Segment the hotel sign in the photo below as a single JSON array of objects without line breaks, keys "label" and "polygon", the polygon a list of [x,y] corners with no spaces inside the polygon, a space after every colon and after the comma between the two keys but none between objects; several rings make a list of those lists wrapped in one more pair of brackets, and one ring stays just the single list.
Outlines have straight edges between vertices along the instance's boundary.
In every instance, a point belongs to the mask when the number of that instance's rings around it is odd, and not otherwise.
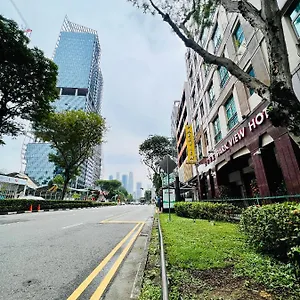
[{"label": "hotel sign", "polygon": [[197,162],[197,158],[195,148],[195,143],[194,136],[193,132],[192,125],[187,125],[185,126],[185,130],[187,149],[187,164],[194,164]]},{"label": "hotel sign", "polygon": [[245,138],[247,129],[251,132],[252,132],[259,126],[264,123],[265,120],[268,119],[267,108],[266,108],[261,112],[259,113],[253,118],[248,122],[248,127],[244,127],[242,128],[222,145],[221,147],[217,148],[214,154],[208,157],[205,163],[206,166],[213,162],[214,161],[220,156],[226,152],[234,145],[238,143],[243,139]]}]

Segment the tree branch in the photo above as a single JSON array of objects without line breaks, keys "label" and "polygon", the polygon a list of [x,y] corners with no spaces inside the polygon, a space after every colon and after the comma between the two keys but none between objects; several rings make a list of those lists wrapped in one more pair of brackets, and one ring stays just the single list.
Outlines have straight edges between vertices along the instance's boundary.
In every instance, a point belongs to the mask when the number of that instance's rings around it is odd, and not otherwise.
[{"label": "tree branch", "polygon": [[192,10],[188,13],[184,19],[181,24],[182,25],[184,26],[185,25],[187,21],[189,21],[192,16],[196,11],[196,4],[195,0],[193,0],[193,6]]},{"label": "tree branch", "polygon": [[197,53],[203,58],[205,63],[221,66],[225,67],[227,70],[239,80],[245,84],[250,88],[254,89],[257,93],[259,95],[264,99],[270,99],[270,96],[268,86],[256,78],[251,76],[243,70],[235,63],[231,59],[214,55],[207,51],[193,40],[192,38],[188,38],[172,20],[169,15],[163,12],[154,4],[152,0],[150,0],[151,5],[153,6],[162,17],[165,22],[169,24],[176,34],[184,43],[187,47],[193,49]]},{"label": "tree branch", "polygon": [[239,0],[235,1],[229,0],[221,0],[221,3],[228,12],[235,13],[239,13],[255,28],[257,28],[265,32],[266,28],[264,19],[263,19],[259,10],[254,6],[246,0]]}]

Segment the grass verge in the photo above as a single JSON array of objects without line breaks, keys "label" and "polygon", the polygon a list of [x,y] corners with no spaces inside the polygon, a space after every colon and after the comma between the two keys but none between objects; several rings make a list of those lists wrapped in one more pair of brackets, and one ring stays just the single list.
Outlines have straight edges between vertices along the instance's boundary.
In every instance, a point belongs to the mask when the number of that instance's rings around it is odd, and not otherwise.
[{"label": "grass verge", "polygon": [[[279,262],[271,258],[257,253],[246,245],[244,237],[239,230],[238,225],[225,222],[211,222],[204,220],[192,220],[172,215],[172,221],[168,222],[168,215],[160,215],[161,224],[164,238],[168,272],[170,299],[208,299],[229,300],[276,299],[293,300],[300,299],[300,284],[296,279],[290,266]],[[139,299],[157,299],[149,297]],[[150,242],[155,244],[155,239]]]}]

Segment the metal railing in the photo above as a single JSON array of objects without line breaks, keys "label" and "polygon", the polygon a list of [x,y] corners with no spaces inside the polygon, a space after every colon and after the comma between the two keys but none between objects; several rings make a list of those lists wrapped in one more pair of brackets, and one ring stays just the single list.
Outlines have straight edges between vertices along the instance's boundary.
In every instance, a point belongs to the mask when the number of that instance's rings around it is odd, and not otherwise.
[{"label": "metal railing", "polygon": [[163,300],[167,300],[169,299],[168,292],[168,281],[167,276],[165,258],[164,249],[163,238],[160,224],[159,215],[158,218],[158,229],[159,235],[160,249],[161,267],[161,271],[162,289],[162,298]]}]

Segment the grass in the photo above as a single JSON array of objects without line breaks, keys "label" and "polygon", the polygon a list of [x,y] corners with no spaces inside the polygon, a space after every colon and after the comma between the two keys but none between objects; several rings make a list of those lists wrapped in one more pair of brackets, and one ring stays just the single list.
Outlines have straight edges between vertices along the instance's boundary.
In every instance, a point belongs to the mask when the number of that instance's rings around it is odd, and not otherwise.
[{"label": "grass", "polygon": [[241,299],[245,300],[256,299],[282,299],[287,300],[300,299],[300,284],[295,277],[290,266],[263,255],[257,253],[246,245],[244,237],[236,224],[224,222],[211,222],[204,220],[192,220],[172,215],[172,222],[168,221],[168,215],[160,215],[168,267],[168,276],[170,283],[170,299],[211,299],[234,300]]}]

